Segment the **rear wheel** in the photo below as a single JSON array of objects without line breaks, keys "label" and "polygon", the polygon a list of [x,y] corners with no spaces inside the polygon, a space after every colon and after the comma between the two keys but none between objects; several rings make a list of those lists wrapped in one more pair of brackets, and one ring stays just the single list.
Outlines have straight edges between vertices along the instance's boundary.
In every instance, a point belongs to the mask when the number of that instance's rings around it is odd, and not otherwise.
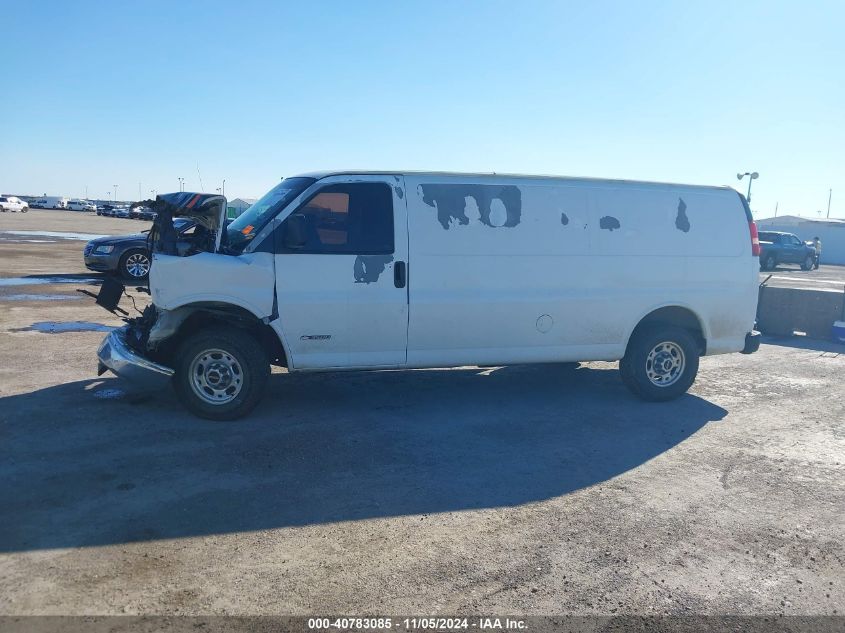
[{"label": "rear wheel", "polygon": [[179,398],[186,407],[197,416],[213,420],[232,420],[245,416],[256,406],[263,394],[270,371],[270,362],[263,348],[253,336],[243,330],[214,327],[199,331],[181,344],[175,355],[174,387]]},{"label": "rear wheel", "polygon": [[776,259],[773,255],[769,255],[764,258],[763,263],[763,267],[762,265],[763,270],[774,270],[777,264]]},{"label": "rear wheel", "polygon": [[149,273],[151,263],[149,254],[144,249],[131,249],[122,256],[119,263],[119,272],[123,278],[132,281],[140,281],[146,279]]},{"label": "rear wheel", "polygon": [[688,330],[674,326],[653,326],[636,333],[629,344],[625,356],[619,363],[620,374],[625,385],[636,395],[643,399],[651,401],[664,401],[674,399],[685,393],[694,382],[699,367],[699,352],[697,343]]}]

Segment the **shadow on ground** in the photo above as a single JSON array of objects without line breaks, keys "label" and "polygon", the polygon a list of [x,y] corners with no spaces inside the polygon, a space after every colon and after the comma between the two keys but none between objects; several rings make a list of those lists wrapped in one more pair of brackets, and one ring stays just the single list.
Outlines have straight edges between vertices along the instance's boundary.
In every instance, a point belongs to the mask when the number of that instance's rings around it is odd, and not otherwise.
[{"label": "shadow on ground", "polygon": [[763,344],[809,350],[815,350],[823,352],[838,354],[845,354],[845,344],[836,342],[810,338],[805,336],[782,336],[764,335],[762,339]]},{"label": "shadow on ground", "polygon": [[82,381],[0,399],[0,505],[6,518],[0,524],[0,552],[88,546],[414,514],[509,506],[556,497],[610,479],[674,447],[708,422],[722,419],[727,411],[692,394],[665,405],[638,402],[622,387],[615,369],[526,366],[493,370],[475,369],[290,375],[273,374],[266,399],[249,419],[234,423],[210,423],[185,414],[169,391],[141,402],[121,395],[119,379]]}]

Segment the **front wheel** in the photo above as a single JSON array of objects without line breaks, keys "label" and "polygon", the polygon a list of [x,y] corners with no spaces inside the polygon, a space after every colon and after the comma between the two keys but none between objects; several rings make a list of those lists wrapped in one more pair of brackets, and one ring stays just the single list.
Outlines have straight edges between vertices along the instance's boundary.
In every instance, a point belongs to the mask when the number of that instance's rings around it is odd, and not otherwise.
[{"label": "front wheel", "polygon": [[815,264],[815,259],[812,255],[808,255],[804,260],[801,265],[801,270],[808,271],[812,270]]},{"label": "front wheel", "polygon": [[270,362],[264,350],[254,336],[243,330],[213,326],[191,336],[180,345],[175,356],[174,386],[179,399],[191,412],[200,417],[218,421],[239,419],[249,413],[261,399],[270,373]]},{"label": "front wheel", "polygon": [[625,385],[636,395],[645,400],[652,401],[664,401],[676,398],[686,392],[693,383],[697,374],[699,363],[699,352],[697,343],[688,330],[673,326],[653,326],[636,333],[630,342],[625,355],[619,365],[621,376]]},{"label": "front wheel", "polygon": [[24,206],[21,210],[22,213],[27,213],[29,209],[29,207]]}]

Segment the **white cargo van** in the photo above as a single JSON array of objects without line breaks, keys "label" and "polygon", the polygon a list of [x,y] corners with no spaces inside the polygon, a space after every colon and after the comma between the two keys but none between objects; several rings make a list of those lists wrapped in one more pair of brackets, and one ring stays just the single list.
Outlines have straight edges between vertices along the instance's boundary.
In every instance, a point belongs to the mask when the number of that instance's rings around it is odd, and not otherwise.
[{"label": "white cargo van", "polygon": [[[436,173],[326,172],[285,179],[234,221],[225,226],[226,200],[220,196],[182,192],[157,197],[150,286],[153,303],[142,316],[107,337],[99,350],[100,374],[107,369],[138,382],[172,381],[182,401],[198,416],[227,420],[244,415],[259,401],[273,363],[295,371],[435,367],[620,360],[620,377],[633,392],[647,400],[667,400],[683,394],[696,378],[700,355],[756,351],[760,341],[754,329],[759,271],[757,232],[744,197],[729,188],[572,178]],[[198,226],[187,243],[173,233],[172,218],[192,218]]]}]

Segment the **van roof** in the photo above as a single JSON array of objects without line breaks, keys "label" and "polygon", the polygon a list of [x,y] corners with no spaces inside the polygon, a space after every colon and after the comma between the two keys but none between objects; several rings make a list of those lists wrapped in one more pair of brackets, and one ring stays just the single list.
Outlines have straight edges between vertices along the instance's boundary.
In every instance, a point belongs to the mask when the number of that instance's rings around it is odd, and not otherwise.
[{"label": "van roof", "polygon": [[418,175],[447,176],[451,177],[460,176],[476,178],[503,178],[549,180],[560,180],[582,182],[649,185],[701,188],[723,191],[737,191],[728,185],[699,185],[653,181],[583,177],[503,173],[493,172],[458,172],[411,170],[327,170],[296,174],[299,177],[307,177],[319,179],[331,176],[344,175]]}]

